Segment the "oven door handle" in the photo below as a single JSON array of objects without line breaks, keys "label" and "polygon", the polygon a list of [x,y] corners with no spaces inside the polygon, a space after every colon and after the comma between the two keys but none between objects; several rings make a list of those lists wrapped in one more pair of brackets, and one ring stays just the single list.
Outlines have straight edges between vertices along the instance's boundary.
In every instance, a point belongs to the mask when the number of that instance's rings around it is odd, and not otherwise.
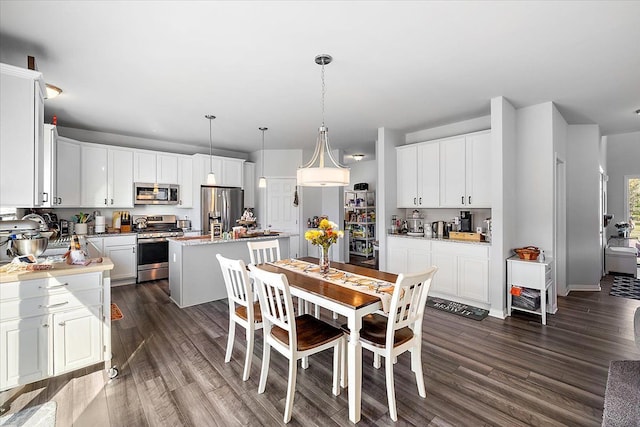
[{"label": "oven door handle", "polygon": [[138,239],[138,244],[146,244],[162,242],[166,242],[167,240],[166,238],[162,237],[158,238],[148,238]]}]

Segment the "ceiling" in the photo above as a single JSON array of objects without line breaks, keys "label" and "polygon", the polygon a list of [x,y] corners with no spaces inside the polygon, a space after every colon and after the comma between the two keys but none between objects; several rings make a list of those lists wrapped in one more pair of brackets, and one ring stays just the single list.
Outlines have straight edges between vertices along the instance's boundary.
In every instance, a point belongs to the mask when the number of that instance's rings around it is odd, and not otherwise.
[{"label": "ceiling", "polygon": [[489,114],[490,98],[503,95],[517,108],[553,100],[569,124],[598,123],[603,134],[640,131],[640,118],[633,111],[640,108],[640,55],[638,51],[640,2],[589,1],[547,2],[404,2],[400,1],[306,2],[211,2],[12,1],[0,0],[0,61],[26,67],[26,55],[33,55],[47,82],[63,88],[63,95],[45,102],[47,120],[55,113],[61,126],[197,145],[208,151],[209,124],[203,115],[214,114],[214,147],[250,153],[261,148],[260,126],[267,126],[266,148],[313,148],[321,119],[321,68],[313,62],[316,54],[327,53],[335,58],[326,68],[326,118],[331,144],[349,154],[363,152],[372,155],[378,126],[409,132]]}]

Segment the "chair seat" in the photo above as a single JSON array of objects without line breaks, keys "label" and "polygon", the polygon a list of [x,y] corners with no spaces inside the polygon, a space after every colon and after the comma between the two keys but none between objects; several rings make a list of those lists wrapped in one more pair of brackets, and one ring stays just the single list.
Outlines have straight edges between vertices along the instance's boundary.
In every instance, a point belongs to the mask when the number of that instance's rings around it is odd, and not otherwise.
[{"label": "chair seat", "polygon": [[[297,342],[297,347],[298,351],[305,351],[323,345],[343,336],[343,331],[308,314],[295,317],[296,324]],[[276,339],[285,345],[289,347],[289,341],[288,332],[274,325],[271,331],[271,335]]]},{"label": "chair seat", "polygon": [[[360,339],[364,342],[368,343],[376,347],[385,348],[388,318],[379,314],[374,313],[366,316],[363,318],[362,327],[360,331]],[[394,342],[394,348],[412,339],[414,335],[412,329],[405,327],[395,331]],[[346,324],[341,326],[342,330],[349,334],[350,332]]]},{"label": "chair seat", "polygon": [[[262,315],[260,306],[259,302],[255,302],[253,305],[254,309],[254,323],[262,323]],[[245,320],[247,320],[247,308],[244,306],[240,306],[240,305],[236,307],[235,312],[239,317]]]}]

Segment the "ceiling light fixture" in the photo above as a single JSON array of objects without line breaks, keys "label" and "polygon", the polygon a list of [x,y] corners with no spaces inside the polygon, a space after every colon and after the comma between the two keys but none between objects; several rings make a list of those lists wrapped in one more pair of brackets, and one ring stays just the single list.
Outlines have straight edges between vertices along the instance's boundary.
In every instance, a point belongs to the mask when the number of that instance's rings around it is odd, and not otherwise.
[{"label": "ceiling light fixture", "polygon": [[[345,186],[349,184],[350,178],[350,169],[339,163],[332,155],[328,139],[328,130],[324,123],[325,103],[325,83],[324,72],[325,66],[331,63],[332,57],[326,54],[322,54],[315,57],[315,62],[322,66],[321,78],[322,82],[322,124],[320,128],[314,153],[310,161],[297,170],[297,184],[301,186],[310,186],[314,187],[325,186]],[[328,156],[329,162],[333,165],[325,166],[325,156]]]},{"label": "ceiling light fixture", "polygon": [[352,157],[356,162],[358,162],[362,160],[365,156],[364,154],[353,154]]},{"label": "ceiling light fixture", "polygon": [[216,180],[215,173],[213,172],[212,143],[212,121],[217,117],[212,115],[204,115],[209,121],[209,126],[210,130],[209,134],[210,156],[210,170],[207,176],[207,185],[216,185]]},{"label": "ceiling light fixture", "polygon": [[261,188],[266,188],[267,184],[266,178],[265,175],[264,158],[265,142],[265,131],[269,129],[266,127],[259,127],[259,129],[262,133],[262,167],[261,171],[262,175],[259,179],[258,182],[258,187]]},{"label": "ceiling light fixture", "polygon": [[54,85],[46,83],[46,94],[47,94],[46,98],[48,99],[52,99],[56,97],[62,93],[62,89]]},{"label": "ceiling light fixture", "polygon": [[635,111],[636,114],[640,116],[640,109],[639,109]]}]

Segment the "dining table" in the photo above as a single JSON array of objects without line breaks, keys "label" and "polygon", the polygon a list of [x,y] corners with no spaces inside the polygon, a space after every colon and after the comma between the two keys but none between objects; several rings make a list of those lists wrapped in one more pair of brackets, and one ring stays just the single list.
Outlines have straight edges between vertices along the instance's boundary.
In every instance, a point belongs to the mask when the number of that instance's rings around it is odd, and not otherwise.
[{"label": "dining table", "polygon": [[[380,297],[370,293],[360,292],[355,288],[332,283],[320,276],[313,276],[301,271],[296,271],[270,263],[257,265],[261,269],[272,272],[284,274],[288,279],[291,295],[301,298],[347,318],[347,325],[350,332],[349,337],[347,356],[347,382],[340,385],[348,390],[349,418],[351,422],[356,423],[361,419],[362,365],[362,347],[360,343],[360,332],[363,317],[384,308]],[[367,277],[372,279],[391,283],[395,283],[397,275],[351,264],[331,262],[331,270]],[[319,259],[310,257],[297,258],[304,262],[317,263]]]}]

